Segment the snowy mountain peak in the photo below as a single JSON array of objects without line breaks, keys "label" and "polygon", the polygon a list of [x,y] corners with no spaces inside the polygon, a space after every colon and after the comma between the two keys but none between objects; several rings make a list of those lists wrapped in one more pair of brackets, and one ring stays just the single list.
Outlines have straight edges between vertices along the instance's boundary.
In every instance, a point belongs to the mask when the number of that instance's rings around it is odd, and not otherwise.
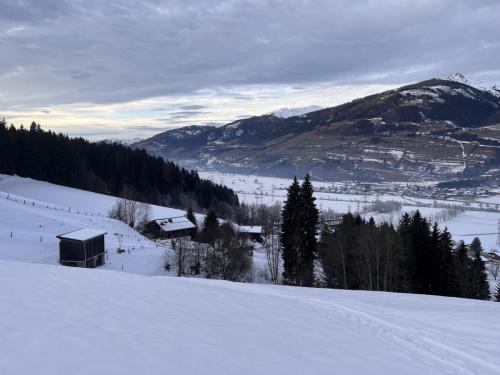
[{"label": "snowy mountain peak", "polygon": [[323,109],[323,107],[316,105],[309,105],[311,106],[307,106],[298,108],[289,108],[285,107],[271,113],[272,114],[277,117],[284,119],[291,117],[296,116],[302,115],[307,113]]},{"label": "snowy mountain peak", "polygon": [[484,80],[471,80],[461,73],[454,73],[449,75],[443,79],[464,84],[468,85],[480,90],[485,91],[498,97],[500,97],[500,89],[496,83],[483,81]]},{"label": "snowy mountain peak", "polygon": [[446,80],[457,82],[469,85],[471,84],[471,82],[466,76],[461,73],[457,72],[458,73],[453,73],[447,76],[445,79]]}]

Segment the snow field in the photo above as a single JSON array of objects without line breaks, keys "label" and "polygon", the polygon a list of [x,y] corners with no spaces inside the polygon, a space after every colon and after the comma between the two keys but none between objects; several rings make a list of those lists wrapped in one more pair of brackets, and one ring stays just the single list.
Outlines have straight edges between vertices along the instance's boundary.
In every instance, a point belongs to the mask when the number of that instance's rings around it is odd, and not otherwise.
[{"label": "snow field", "polygon": [[0,343],[0,373],[5,375],[34,373],[41,374],[135,374],[139,373],[154,374],[266,374],[314,373],[319,374],[500,374],[500,360],[498,356],[500,323],[495,317],[500,311],[500,304],[451,298],[383,293],[346,291],[235,283],[198,279],[147,277],[125,273],[0,261],[0,283],[10,287],[0,289],[0,328],[2,332]]},{"label": "snow field", "polygon": [[[106,263],[102,268],[149,275],[165,274],[163,268],[165,253],[165,247],[147,239],[122,222],[92,213],[66,209],[60,206],[7,193],[0,192],[0,259],[52,264],[58,264],[59,256],[59,241],[55,236],[82,228],[92,228],[106,231],[105,242],[107,253]],[[87,194],[93,197],[92,193],[81,191],[77,201],[89,200]],[[126,251],[119,254],[116,250],[120,247]],[[47,185],[47,187],[62,188],[55,185]]]}]

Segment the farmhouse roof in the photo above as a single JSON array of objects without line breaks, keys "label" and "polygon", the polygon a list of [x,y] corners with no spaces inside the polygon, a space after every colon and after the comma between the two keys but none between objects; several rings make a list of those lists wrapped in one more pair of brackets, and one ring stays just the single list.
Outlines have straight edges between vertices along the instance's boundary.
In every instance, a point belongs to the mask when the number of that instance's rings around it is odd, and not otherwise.
[{"label": "farmhouse roof", "polygon": [[160,227],[164,232],[168,232],[181,230],[193,229],[197,227],[188,219],[184,216],[180,216],[178,217],[174,217],[158,219],[154,220]]},{"label": "farmhouse roof", "polygon": [[62,239],[67,239],[71,240],[84,241],[103,235],[107,234],[107,232],[100,230],[88,228],[83,228],[77,230],[62,234],[57,236],[57,238]]},{"label": "farmhouse roof", "polygon": [[263,233],[262,232],[262,226],[240,226],[242,225],[238,226],[237,231],[240,233],[259,234]]}]

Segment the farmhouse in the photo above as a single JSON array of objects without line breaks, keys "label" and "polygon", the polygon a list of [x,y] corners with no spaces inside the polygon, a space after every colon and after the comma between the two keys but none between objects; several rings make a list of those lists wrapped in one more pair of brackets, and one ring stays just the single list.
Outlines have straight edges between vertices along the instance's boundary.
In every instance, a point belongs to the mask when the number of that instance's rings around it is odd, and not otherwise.
[{"label": "farmhouse", "polygon": [[262,242],[262,227],[260,226],[243,226],[241,225],[237,227],[237,232],[242,238],[247,239],[258,242]]},{"label": "farmhouse", "polygon": [[105,264],[105,248],[104,237],[106,233],[102,231],[88,228],[84,228],[57,236],[60,241],[59,245],[60,255],[60,263],[64,265],[69,266],[88,268],[93,268]]},{"label": "farmhouse", "polygon": [[182,237],[191,236],[196,233],[196,226],[188,219],[184,216],[180,216],[176,217],[173,217],[157,219],[150,222],[146,225],[147,231],[155,237],[158,238],[164,238],[168,239]]}]

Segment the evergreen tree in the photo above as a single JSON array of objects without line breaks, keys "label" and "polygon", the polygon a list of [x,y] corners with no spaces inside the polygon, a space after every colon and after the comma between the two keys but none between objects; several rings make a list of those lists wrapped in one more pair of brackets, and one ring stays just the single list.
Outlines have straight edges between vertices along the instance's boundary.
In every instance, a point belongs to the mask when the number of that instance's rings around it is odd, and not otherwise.
[{"label": "evergreen tree", "polygon": [[500,302],[500,279],[497,283],[495,292],[494,297],[494,301],[499,302]]},{"label": "evergreen tree", "polygon": [[219,223],[215,211],[210,210],[207,214],[204,220],[202,229],[200,233],[200,241],[207,243],[213,246],[218,236],[219,232]]},{"label": "evergreen tree", "polygon": [[196,218],[193,211],[193,210],[191,206],[187,208],[186,214],[186,218],[193,223],[196,227],[198,230],[198,226]]},{"label": "evergreen tree", "polygon": [[426,219],[422,217],[418,209],[412,217],[410,226],[411,240],[411,246],[414,254],[415,266],[415,271],[413,283],[413,290],[418,293],[422,293],[427,294],[431,293],[432,266],[433,260],[433,256],[431,246],[431,238],[429,225]]},{"label": "evergreen tree", "polygon": [[301,187],[296,177],[295,176],[293,182],[287,190],[287,198],[284,204],[282,212],[281,241],[283,248],[282,255],[284,267],[283,278],[283,283],[291,285],[298,284],[298,253],[300,245],[300,219],[299,215],[300,205],[300,195]]},{"label": "evergreen tree", "polygon": [[301,237],[298,255],[298,285],[305,286],[312,286],[314,282],[314,261],[317,249],[316,228],[319,213],[314,202],[313,191],[313,187],[310,180],[310,176],[307,174],[300,189],[299,198],[299,211],[298,213]]},{"label": "evergreen tree", "polygon": [[[433,250],[434,252],[433,267],[432,290],[433,294],[445,296],[454,296],[458,294],[457,289],[457,283],[453,259],[453,242],[450,233],[446,227],[441,233],[435,223],[433,230],[431,243],[435,246]],[[435,232],[438,233],[437,243],[434,243]]]},{"label": "evergreen tree", "polygon": [[483,251],[482,245],[480,239],[477,237],[475,237],[472,241],[470,245],[470,252],[475,255],[479,253],[480,255]]},{"label": "evergreen tree", "polygon": [[403,275],[402,280],[399,285],[398,291],[414,292],[414,286],[416,277],[415,254],[412,242],[411,227],[411,216],[405,212],[401,217],[398,226],[397,231],[399,238],[399,245],[401,249],[399,269],[399,273]]},{"label": "evergreen tree", "polygon": [[484,262],[481,257],[482,250],[482,246],[480,240],[476,237],[471,244],[471,249],[474,248],[474,257],[472,263],[471,272],[472,280],[472,293],[471,298],[483,300],[490,300],[490,291],[489,284],[487,278],[486,270]]},{"label": "evergreen tree", "polygon": [[194,238],[197,234],[199,228],[198,227],[197,221],[193,211],[192,207],[188,207],[187,211],[186,212],[186,217],[189,221],[195,225],[195,227],[191,235],[191,238]]},{"label": "evergreen tree", "polygon": [[468,255],[468,248],[464,241],[459,241],[455,249],[454,256],[455,273],[457,278],[457,296],[464,298],[469,298],[473,295],[472,286],[472,276],[471,278],[472,261]]}]

